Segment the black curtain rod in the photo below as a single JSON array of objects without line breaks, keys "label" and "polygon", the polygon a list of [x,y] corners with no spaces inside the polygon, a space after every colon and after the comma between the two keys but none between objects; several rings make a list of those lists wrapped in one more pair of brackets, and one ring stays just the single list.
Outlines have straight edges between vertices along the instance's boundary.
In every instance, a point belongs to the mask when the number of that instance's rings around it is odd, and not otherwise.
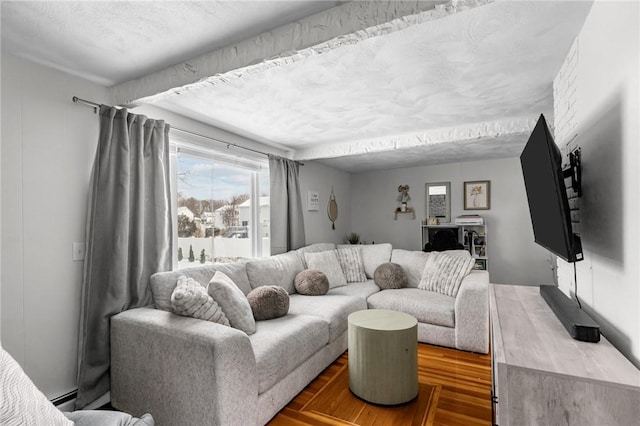
[{"label": "black curtain rod", "polygon": [[[227,142],[203,135],[182,129],[178,128],[172,126],[171,129],[191,135],[199,137],[219,143],[227,145],[227,150],[231,146],[253,152],[259,154],[267,156],[270,154],[261,151],[249,148],[239,145],[233,143]],[[80,103],[91,107],[94,109],[94,113],[97,113],[100,106],[100,104],[73,96],[71,100],[75,103]],[[305,165],[303,163],[297,162],[301,165]]]}]

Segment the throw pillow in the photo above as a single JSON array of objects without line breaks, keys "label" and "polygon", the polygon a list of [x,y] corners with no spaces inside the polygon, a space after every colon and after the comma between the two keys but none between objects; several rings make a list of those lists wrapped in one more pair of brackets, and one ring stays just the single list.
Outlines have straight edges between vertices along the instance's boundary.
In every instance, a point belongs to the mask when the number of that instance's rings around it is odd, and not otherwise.
[{"label": "throw pillow", "polygon": [[226,315],[231,326],[243,331],[249,335],[255,333],[255,321],[249,304],[247,298],[244,294],[227,275],[220,271],[216,271],[214,275],[211,279],[208,286],[208,294],[219,304]]},{"label": "throw pillow", "polygon": [[278,318],[287,315],[289,308],[289,294],[285,289],[279,286],[261,286],[251,291],[247,296],[248,301],[250,305],[255,320],[266,320]]},{"label": "throw pillow", "polygon": [[364,266],[361,254],[361,249],[357,246],[352,247],[336,249],[336,253],[340,264],[346,279],[347,283],[358,282],[363,282],[367,280],[364,269]]},{"label": "throw pillow", "polygon": [[308,269],[298,273],[294,281],[296,290],[299,294],[306,295],[322,295],[326,294],[329,288],[329,282],[327,277],[323,272],[316,270]]},{"label": "throw pillow", "polygon": [[319,252],[336,249],[336,245],[333,243],[315,243],[307,246],[302,247],[296,250],[299,256],[305,267],[307,267],[305,258],[303,253],[312,252]]},{"label": "throw pillow", "polygon": [[328,278],[330,288],[334,288],[347,285],[347,282],[337,257],[334,249],[328,251],[313,253],[304,253],[305,259],[309,269],[314,269],[323,272]]},{"label": "throw pillow", "polygon": [[384,263],[377,267],[374,273],[374,283],[383,290],[386,289],[397,289],[407,287],[407,276],[400,264],[388,262],[389,263]]},{"label": "throw pillow", "polygon": [[419,285],[420,289],[438,292],[449,296],[456,297],[460,286],[465,276],[469,274],[475,262],[473,258],[468,253],[464,256],[462,253],[450,254],[446,252],[432,252],[427,260],[421,281]]},{"label": "throw pillow", "polygon": [[15,360],[0,346],[0,425],[40,425],[63,426],[73,426],[73,422],[65,418],[62,412],[58,410],[34,384]]},{"label": "throw pillow", "polygon": [[192,317],[198,319],[214,322],[229,326],[229,322],[222,308],[207,294],[207,290],[196,281],[183,275],[178,278],[176,286],[171,295],[171,304],[173,312],[179,315]]}]

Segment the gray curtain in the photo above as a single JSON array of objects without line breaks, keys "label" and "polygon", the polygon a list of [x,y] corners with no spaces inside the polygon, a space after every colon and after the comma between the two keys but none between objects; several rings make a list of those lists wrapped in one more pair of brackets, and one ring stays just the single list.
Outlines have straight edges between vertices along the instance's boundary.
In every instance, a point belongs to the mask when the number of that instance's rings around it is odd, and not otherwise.
[{"label": "gray curtain", "polygon": [[153,272],[170,270],[172,265],[172,211],[170,191],[170,176],[169,125],[161,121],[130,113],[125,109],[100,106],[100,132],[89,192],[86,234],[86,254],[83,277],[79,345],[78,394],[75,407],[82,408],[104,395],[110,388],[109,372],[110,364],[110,317],[122,311],[152,304],[147,280]]},{"label": "gray curtain", "polygon": [[271,235],[271,254],[276,254],[299,248],[305,245],[305,236],[302,203],[299,182],[299,163],[294,161],[273,155],[269,155],[270,191],[270,207]]}]

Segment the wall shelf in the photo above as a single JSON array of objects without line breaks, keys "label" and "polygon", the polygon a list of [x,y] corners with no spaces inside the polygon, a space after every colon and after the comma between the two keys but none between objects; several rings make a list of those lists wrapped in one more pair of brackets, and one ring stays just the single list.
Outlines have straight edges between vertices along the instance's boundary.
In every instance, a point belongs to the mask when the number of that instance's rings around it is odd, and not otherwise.
[{"label": "wall shelf", "polygon": [[404,211],[399,210],[395,210],[394,213],[394,220],[397,220],[398,215],[411,215],[411,219],[415,219],[415,212],[413,208],[407,208],[407,210],[403,212]]}]

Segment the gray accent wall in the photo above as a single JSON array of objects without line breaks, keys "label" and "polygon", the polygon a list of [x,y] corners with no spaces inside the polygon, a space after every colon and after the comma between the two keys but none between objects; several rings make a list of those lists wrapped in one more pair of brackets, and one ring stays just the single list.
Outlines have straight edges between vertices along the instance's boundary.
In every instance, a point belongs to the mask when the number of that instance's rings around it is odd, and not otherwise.
[{"label": "gray accent wall", "polygon": [[[351,218],[352,195],[351,188],[352,174],[311,161],[305,161],[303,166],[301,166],[299,175],[304,215],[306,243],[330,242],[338,244],[346,243],[346,235],[352,231]],[[332,187],[338,207],[338,216],[336,222],[334,231],[328,216],[327,207]],[[315,191],[319,193],[319,210],[309,210],[307,204],[308,191]]]},{"label": "gray accent wall", "polygon": [[[533,234],[519,158],[484,161],[425,166],[369,172],[353,175],[351,191],[351,220],[353,231],[360,233],[362,238],[368,242],[389,242],[396,248],[411,250],[421,250],[421,223],[425,217],[425,183],[430,182],[451,182],[451,219],[463,214],[479,214],[485,218],[488,228],[489,269],[491,282],[496,283],[529,285],[554,284],[553,261],[547,251],[535,244]],[[490,210],[463,210],[463,182],[490,179]],[[394,211],[397,206],[398,185],[410,185],[411,207],[415,208],[416,218],[400,213],[394,221]]]}]

